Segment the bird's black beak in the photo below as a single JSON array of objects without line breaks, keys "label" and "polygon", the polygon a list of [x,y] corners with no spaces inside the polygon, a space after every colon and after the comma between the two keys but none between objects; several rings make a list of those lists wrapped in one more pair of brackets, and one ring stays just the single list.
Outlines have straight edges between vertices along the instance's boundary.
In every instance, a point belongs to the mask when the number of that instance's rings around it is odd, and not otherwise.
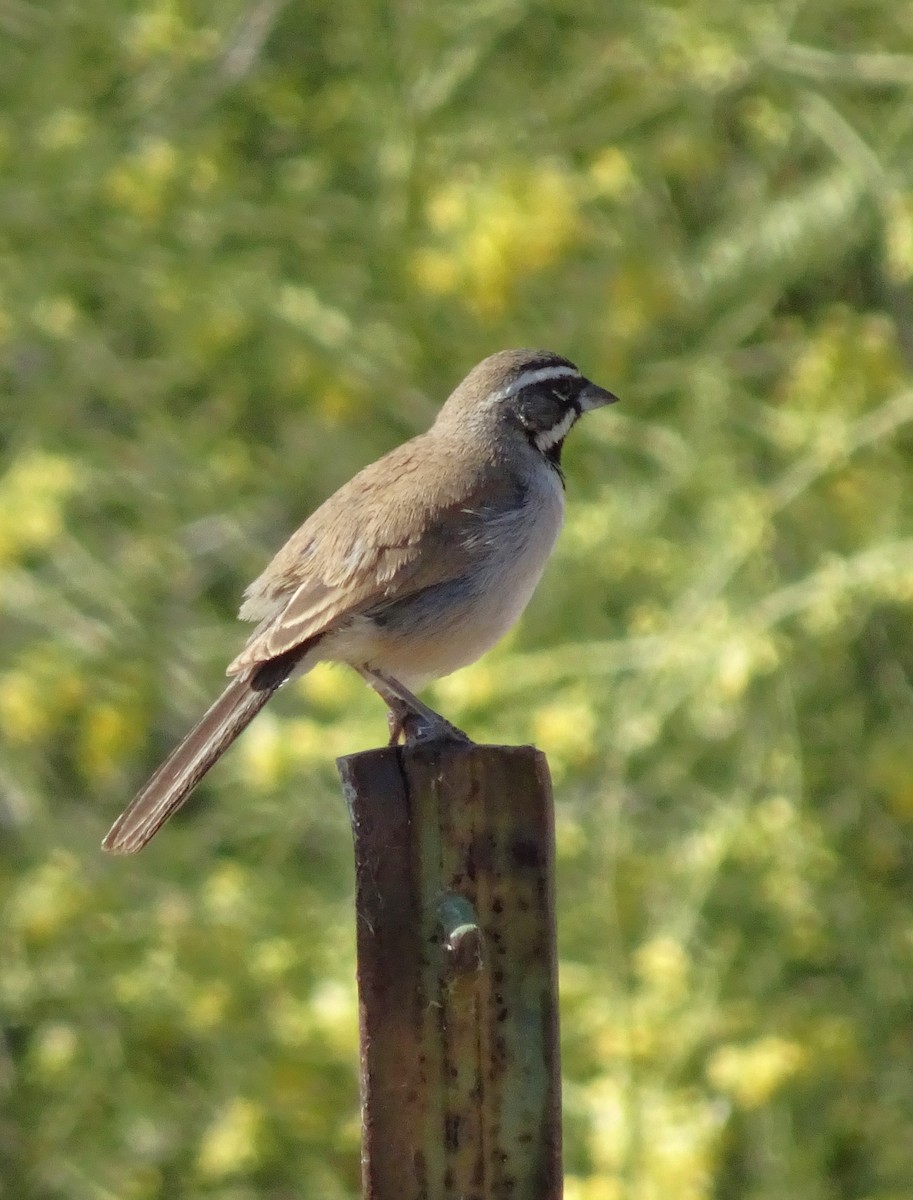
[{"label": "bird's black beak", "polygon": [[619,398],[612,393],[587,380],[577,397],[582,413],[617,402]]}]

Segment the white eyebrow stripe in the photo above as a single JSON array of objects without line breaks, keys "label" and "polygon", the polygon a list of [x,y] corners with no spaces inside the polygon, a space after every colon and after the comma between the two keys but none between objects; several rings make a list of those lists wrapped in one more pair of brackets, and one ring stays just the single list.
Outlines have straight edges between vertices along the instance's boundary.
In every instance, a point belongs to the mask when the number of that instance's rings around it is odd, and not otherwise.
[{"label": "white eyebrow stripe", "polygon": [[560,422],[549,430],[541,431],[534,439],[536,447],[543,453],[547,452],[550,448],[562,441],[578,418],[578,411],[572,407]]},{"label": "white eyebrow stripe", "polygon": [[580,378],[580,372],[575,367],[555,365],[525,372],[510,384],[491,393],[487,400],[487,404],[496,404],[515,395],[524,388],[532,384],[569,376]]}]

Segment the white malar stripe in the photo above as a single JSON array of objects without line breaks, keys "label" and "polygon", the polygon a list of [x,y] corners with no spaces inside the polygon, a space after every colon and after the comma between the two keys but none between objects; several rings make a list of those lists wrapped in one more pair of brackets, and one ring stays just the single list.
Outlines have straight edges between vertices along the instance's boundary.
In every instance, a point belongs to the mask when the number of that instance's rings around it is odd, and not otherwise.
[{"label": "white malar stripe", "polygon": [[525,372],[510,384],[491,393],[488,397],[486,403],[493,405],[513,396],[529,385],[569,376],[580,378],[580,372],[576,368],[558,365]]},{"label": "white malar stripe", "polygon": [[555,445],[563,440],[579,416],[575,408],[570,408],[564,418],[556,425],[550,429],[539,433],[535,438],[535,445],[544,454]]}]

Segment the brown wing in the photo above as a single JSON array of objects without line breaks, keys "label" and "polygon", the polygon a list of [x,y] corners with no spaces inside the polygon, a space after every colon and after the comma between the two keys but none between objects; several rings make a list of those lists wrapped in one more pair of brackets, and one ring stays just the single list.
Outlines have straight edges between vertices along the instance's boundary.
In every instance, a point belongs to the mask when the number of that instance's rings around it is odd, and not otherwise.
[{"label": "brown wing", "polygon": [[469,566],[483,516],[521,503],[522,487],[512,474],[492,463],[469,465],[427,433],[402,446],[363,470],[318,508],[293,535],[247,592],[240,616],[261,622],[239,656],[228,666],[229,675],[284,653],[381,601],[401,597],[458,577]]}]

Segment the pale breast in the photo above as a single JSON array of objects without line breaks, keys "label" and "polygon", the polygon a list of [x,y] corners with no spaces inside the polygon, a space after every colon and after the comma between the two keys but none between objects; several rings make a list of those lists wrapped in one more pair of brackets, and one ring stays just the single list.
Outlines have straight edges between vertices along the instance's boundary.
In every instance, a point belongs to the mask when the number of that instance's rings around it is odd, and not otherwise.
[{"label": "pale breast", "polygon": [[391,674],[412,689],[477,660],[514,626],[538,583],[562,525],[564,508],[563,491],[557,472],[537,470],[524,483],[522,504],[491,517],[473,535],[474,568],[461,576],[361,616],[327,638],[322,649],[327,657],[368,665]]}]

